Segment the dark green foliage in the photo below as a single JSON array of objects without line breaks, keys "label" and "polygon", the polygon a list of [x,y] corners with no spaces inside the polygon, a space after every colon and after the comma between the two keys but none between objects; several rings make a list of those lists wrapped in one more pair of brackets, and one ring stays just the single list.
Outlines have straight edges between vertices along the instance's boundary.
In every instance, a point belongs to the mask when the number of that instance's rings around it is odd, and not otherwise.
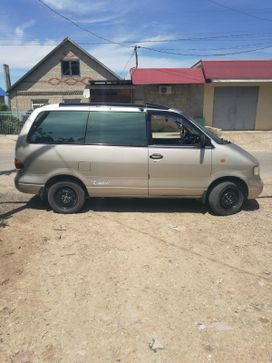
[{"label": "dark green foliage", "polygon": [[9,107],[5,104],[0,103],[0,112],[3,111],[8,111],[9,109]]},{"label": "dark green foliage", "polygon": [[[2,111],[4,110],[0,111],[0,134],[18,134],[20,131],[24,123],[25,119],[25,117],[22,122],[9,111]],[[4,105],[2,106],[7,106],[5,105]]]}]

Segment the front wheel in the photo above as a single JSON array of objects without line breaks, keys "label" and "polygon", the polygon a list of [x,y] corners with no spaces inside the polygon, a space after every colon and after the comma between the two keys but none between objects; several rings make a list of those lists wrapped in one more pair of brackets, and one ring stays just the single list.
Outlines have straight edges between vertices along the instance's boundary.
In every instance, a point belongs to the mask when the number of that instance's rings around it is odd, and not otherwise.
[{"label": "front wheel", "polygon": [[219,215],[229,215],[234,214],[240,211],[242,207],[245,200],[245,195],[241,189],[236,183],[232,182],[223,182],[218,184],[213,188],[209,194],[208,199],[209,204],[213,212]]},{"label": "front wheel", "polygon": [[55,212],[60,213],[69,214],[78,212],[83,206],[85,201],[85,193],[82,187],[78,183],[70,181],[61,181],[57,182],[50,187],[48,191],[48,201],[51,207]]}]

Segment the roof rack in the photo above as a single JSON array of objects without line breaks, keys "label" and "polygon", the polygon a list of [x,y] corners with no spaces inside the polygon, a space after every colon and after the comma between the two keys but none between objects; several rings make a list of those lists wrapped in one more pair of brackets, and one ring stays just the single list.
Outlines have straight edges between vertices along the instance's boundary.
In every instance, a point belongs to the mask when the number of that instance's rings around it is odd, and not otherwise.
[{"label": "roof rack", "polygon": [[159,109],[168,110],[170,107],[158,104],[148,103],[145,104],[147,108],[152,108]]},{"label": "roof rack", "polygon": [[144,104],[124,103],[104,102],[92,102],[86,103],[78,102],[75,102],[71,103],[59,103],[59,106],[63,107],[76,106],[102,106],[111,106],[128,107],[145,108],[149,108],[158,109],[167,110],[170,108],[169,107],[157,104],[149,103]]}]

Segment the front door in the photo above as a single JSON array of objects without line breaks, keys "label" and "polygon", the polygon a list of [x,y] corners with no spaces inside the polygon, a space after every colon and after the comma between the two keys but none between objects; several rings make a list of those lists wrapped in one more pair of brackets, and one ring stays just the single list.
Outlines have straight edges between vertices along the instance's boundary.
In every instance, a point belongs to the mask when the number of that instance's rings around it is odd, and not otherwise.
[{"label": "front door", "polygon": [[161,112],[152,112],[149,116],[150,128],[149,163],[149,196],[190,196],[194,197],[201,196],[203,192],[207,187],[209,183],[211,172],[211,157],[212,149],[208,146],[204,148],[200,148],[200,137],[201,133],[193,124],[186,120],[180,114]]}]

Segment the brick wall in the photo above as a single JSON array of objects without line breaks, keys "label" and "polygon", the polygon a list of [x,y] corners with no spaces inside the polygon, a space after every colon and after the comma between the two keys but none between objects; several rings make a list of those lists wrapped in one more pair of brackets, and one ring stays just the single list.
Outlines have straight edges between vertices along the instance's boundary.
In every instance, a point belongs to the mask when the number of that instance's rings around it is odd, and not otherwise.
[{"label": "brick wall", "polygon": [[160,104],[171,107],[179,109],[192,116],[193,117],[203,117],[203,103],[204,89],[203,85],[172,85],[171,88],[172,91],[170,95],[160,94],[159,89],[160,85],[145,85],[143,86],[136,86],[135,91],[135,103],[140,103],[147,102]]}]

